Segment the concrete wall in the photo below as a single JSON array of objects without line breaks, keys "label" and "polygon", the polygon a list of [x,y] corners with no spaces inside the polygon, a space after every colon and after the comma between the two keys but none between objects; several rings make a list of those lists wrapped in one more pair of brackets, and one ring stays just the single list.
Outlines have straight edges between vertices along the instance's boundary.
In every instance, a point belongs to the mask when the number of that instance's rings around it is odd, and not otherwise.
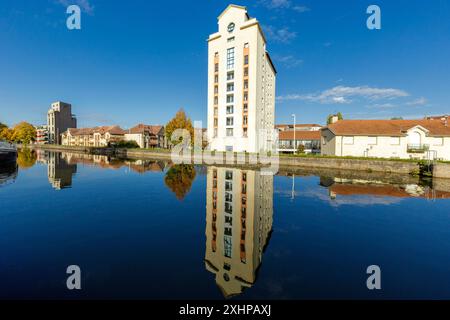
[{"label": "concrete wall", "polygon": [[433,170],[433,177],[438,178],[443,178],[450,179],[450,164],[448,163],[438,163],[434,165]]},{"label": "concrete wall", "polygon": [[409,174],[419,168],[418,164],[411,162],[394,161],[384,160],[367,160],[347,159],[331,158],[333,159],[321,158],[303,158],[287,157],[285,158],[280,158],[280,166],[294,166],[312,168],[329,168],[347,170],[373,171],[376,172],[392,172],[405,174]]},{"label": "concrete wall", "polygon": [[334,155],[338,155],[336,152],[336,137],[330,130],[326,129],[325,128],[322,132],[321,143],[321,154],[324,155],[330,156]]}]

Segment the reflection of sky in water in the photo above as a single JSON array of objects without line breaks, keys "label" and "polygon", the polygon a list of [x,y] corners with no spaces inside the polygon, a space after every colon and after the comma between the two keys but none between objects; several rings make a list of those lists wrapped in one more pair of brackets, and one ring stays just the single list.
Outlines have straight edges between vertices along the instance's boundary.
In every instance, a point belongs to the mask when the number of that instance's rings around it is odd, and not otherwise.
[{"label": "reflection of sky in water", "polygon": [[[70,189],[55,190],[49,180],[48,166],[39,162],[26,170],[20,169],[15,182],[0,188],[0,245],[2,249],[0,260],[0,297],[87,298],[167,298],[190,299],[204,298],[223,299],[214,275],[205,268],[207,172],[204,168],[196,167],[196,175],[186,182],[184,175],[173,177],[169,188],[165,182],[168,166],[158,170],[150,163],[120,163],[96,165],[85,161],[76,163],[76,171],[71,176]],[[365,194],[338,194],[332,199],[329,186],[320,186],[321,180],[318,176],[295,177],[295,198],[292,198],[292,178],[277,175],[273,180],[273,219],[272,232],[253,282],[237,299],[274,298],[450,298],[450,200],[428,200],[422,197],[385,196]],[[84,288],[83,292],[66,292],[65,287],[65,266],[77,263],[82,269]],[[382,271],[382,292],[369,292],[365,286],[367,265],[379,264]],[[177,198],[177,180],[189,188],[182,199]],[[56,165],[55,177],[66,178],[67,170],[62,176]],[[405,187],[399,183],[398,195],[404,194]]]}]

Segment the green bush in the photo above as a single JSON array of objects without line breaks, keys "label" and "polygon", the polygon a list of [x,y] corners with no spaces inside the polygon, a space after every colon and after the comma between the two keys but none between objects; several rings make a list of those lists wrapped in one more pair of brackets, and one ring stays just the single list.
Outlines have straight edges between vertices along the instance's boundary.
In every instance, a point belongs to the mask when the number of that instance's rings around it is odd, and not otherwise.
[{"label": "green bush", "polygon": [[133,141],[120,141],[118,142],[117,142],[112,145],[114,148],[118,148],[131,149],[140,148],[137,142]]},{"label": "green bush", "polygon": [[300,144],[297,149],[297,154],[305,154],[305,146],[302,144]]}]

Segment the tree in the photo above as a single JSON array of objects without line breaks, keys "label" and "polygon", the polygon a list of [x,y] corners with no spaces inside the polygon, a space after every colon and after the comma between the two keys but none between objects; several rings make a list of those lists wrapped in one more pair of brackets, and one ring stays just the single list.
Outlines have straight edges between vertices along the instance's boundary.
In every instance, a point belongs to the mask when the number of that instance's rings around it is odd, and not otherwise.
[{"label": "tree", "polygon": [[0,122],[0,132],[4,129],[9,127],[7,125]]},{"label": "tree", "polygon": [[391,120],[403,120],[403,117],[392,117]]},{"label": "tree", "polygon": [[14,127],[12,136],[10,140],[11,140],[18,143],[28,144],[35,141],[36,139],[36,130],[34,126],[26,122],[21,122]]},{"label": "tree", "polygon": [[172,136],[176,129],[185,129],[189,131],[191,138],[191,144],[193,144],[194,140],[194,130],[191,119],[187,117],[183,109],[180,109],[176,114],[174,118],[168,122],[165,129],[165,133],[167,138],[171,143],[176,144],[180,142],[181,138],[177,141],[178,140],[172,140]]},{"label": "tree", "polygon": [[0,140],[10,141],[11,143],[13,134],[14,133],[13,130],[6,127],[7,128],[0,129]]},{"label": "tree", "polygon": [[333,116],[337,116],[338,118],[338,120],[342,120],[344,119],[342,113],[340,112],[336,113],[338,114],[333,115],[329,115],[327,119],[327,123],[328,125],[332,123],[332,118]]},{"label": "tree", "polygon": [[176,197],[180,200],[183,200],[184,198],[190,190],[193,182],[196,176],[196,172],[194,166],[182,164],[183,165],[175,165],[170,168],[167,173],[165,177],[165,183],[168,188],[175,193]]}]

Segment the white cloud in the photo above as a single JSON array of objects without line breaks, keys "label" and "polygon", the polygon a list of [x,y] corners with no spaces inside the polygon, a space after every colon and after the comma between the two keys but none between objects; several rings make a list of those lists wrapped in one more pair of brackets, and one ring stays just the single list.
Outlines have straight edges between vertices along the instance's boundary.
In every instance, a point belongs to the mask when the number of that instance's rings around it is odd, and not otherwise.
[{"label": "white cloud", "polygon": [[325,104],[334,104],[332,103],[344,104],[353,102],[353,99],[364,99],[372,101],[387,99],[387,100],[409,96],[409,94],[402,90],[390,88],[377,88],[366,86],[349,87],[343,86],[337,86],[318,93],[310,94],[293,94],[277,97],[278,101],[297,100],[307,101],[311,102]]},{"label": "white cloud", "polygon": [[297,58],[291,55],[282,56],[276,55],[274,55],[274,60],[289,69],[298,67],[302,65],[303,64],[303,60]]},{"label": "white cloud", "polygon": [[307,12],[311,10],[308,7],[300,5],[296,5],[298,6],[293,6],[292,8],[293,10],[298,12],[301,13]]},{"label": "white cloud", "polygon": [[289,42],[297,37],[297,33],[292,31],[290,31],[288,27],[284,27],[280,29],[276,29],[275,27],[271,26],[263,26],[263,28],[266,34],[271,40],[283,43],[289,43]]},{"label": "white cloud", "polygon": [[344,97],[340,96],[342,97],[332,97],[333,102],[337,103],[342,104],[348,103],[348,100]]},{"label": "white cloud", "polygon": [[71,5],[78,5],[81,9],[83,11],[89,14],[93,14],[94,12],[94,7],[90,2],[89,0],[56,0],[56,2],[66,7],[70,6]]},{"label": "white cloud", "polygon": [[286,8],[290,7],[291,3],[289,0],[265,0],[261,2],[268,8],[271,9],[282,8]]},{"label": "white cloud", "polygon": [[421,97],[417,99],[407,103],[406,105],[411,106],[422,106],[427,104],[428,102],[427,98]]},{"label": "white cloud", "polygon": [[390,103],[383,103],[379,104],[375,104],[369,105],[366,107],[369,108],[382,109],[393,108],[397,107],[397,105]]},{"label": "white cloud", "polygon": [[306,6],[297,4],[296,4],[289,0],[261,0],[260,3],[267,8],[273,10],[273,9],[277,10],[284,9],[290,9],[299,13],[303,13],[311,10]]}]

